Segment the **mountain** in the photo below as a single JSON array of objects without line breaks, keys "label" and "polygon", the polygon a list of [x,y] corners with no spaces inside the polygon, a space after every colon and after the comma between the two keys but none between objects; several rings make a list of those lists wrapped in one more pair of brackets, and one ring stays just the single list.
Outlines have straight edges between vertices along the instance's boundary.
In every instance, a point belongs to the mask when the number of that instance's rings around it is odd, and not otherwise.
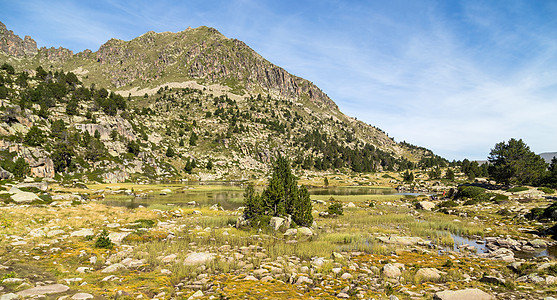
[{"label": "mountain", "polygon": [[551,160],[555,157],[557,157],[557,152],[547,152],[543,153],[540,153],[539,156],[543,158],[547,163],[551,163]]},{"label": "mountain", "polygon": [[4,121],[0,126],[0,151],[4,170],[16,170],[17,158],[22,158],[29,166],[32,175],[42,177],[60,176],[67,179],[115,181],[132,180],[143,178],[240,179],[262,176],[267,172],[269,163],[279,153],[286,154],[301,173],[330,170],[363,172],[407,169],[422,159],[439,162],[443,160],[425,148],[396,142],[380,129],[344,115],[327,95],[310,81],[293,75],[267,61],[241,41],[227,38],[210,27],[189,28],[181,32],[147,33],[130,41],[111,39],[95,52],[88,50],[76,54],[65,48],[38,48],[31,37],[20,38],[0,23],[0,107],[0,116]]}]

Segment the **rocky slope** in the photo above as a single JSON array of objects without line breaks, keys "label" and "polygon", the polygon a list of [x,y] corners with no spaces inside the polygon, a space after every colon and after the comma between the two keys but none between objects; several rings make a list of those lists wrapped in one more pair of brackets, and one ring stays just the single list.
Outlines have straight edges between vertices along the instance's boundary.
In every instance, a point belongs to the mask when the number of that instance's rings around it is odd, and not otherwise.
[{"label": "rocky slope", "polygon": [[[22,156],[28,164],[33,175],[51,177],[58,173],[69,174],[79,179],[114,181],[129,180],[137,173],[151,178],[160,177],[191,176],[197,179],[243,179],[264,174],[268,164],[278,152],[286,153],[295,161],[294,165],[307,171],[335,170],[360,172],[403,169],[425,156],[433,155],[430,151],[404,143],[398,144],[381,130],[344,115],[326,94],[309,81],[292,75],[264,59],[241,41],[227,38],[213,28],[201,27],[176,33],[147,33],[130,41],[111,39],[95,52],[88,50],[75,54],[64,48],[37,49],[35,42],[28,36],[23,40],[0,24],[0,61],[3,65],[0,96],[2,109],[1,115],[6,121],[0,129],[2,157],[13,162]],[[52,134],[53,124],[64,124],[64,136],[86,134],[99,141],[99,155],[90,155],[91,147],[78,138],[71,146],[72,169],[55,168],[54,149],[49,144],[66,143],[67,139]],[[26,140],[33,125],[46,135],[42,143],[30,145]]]}]

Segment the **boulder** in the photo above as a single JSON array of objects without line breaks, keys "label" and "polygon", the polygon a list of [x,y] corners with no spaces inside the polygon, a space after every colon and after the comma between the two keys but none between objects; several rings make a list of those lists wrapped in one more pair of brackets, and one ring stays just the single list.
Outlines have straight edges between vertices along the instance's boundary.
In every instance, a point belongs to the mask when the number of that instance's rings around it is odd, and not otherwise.
[{"label": "boulder", "polygon": [[304,236],[312,236],[313,234],[313,233],[310,228],[305,227],[302,227],[298,228],[298,229],[297,233]]},{"label": "boulder", "polygon": [[111,273],[115,272],[120,269],[125,268],[125,266],[123,264],[117,263],[109,266],[102,270],[101,273]]},{"label": "boulder", "polygon": [[416,207],[419,209],[430,211],[435,207],[435,203],[428,201],[422,201],[417,203]]},{"label": "boulder", "polygon": [[71,237],[75,237],[73,236],[79,237],[92,236],[94,235],[94,231],[90,229],[80,229],[82,230],[75,231],[70,234]]},{"label": "boulder", "polygon": [[514,260],[514,253],[512,250],[505,248],[500,248],[490,253],[489,256],[490,257],[501,260],[507,262],[513,262]]},{"label": "boulder", "polygon": [[351,279],[354,277],[349,273],[343,273],[340,278],[344,280]]},{"label": "boulder", "polygon": [[62,234],[66,233],[64,232],[66,231],[58,229],[56,230],[52,230],[47,233],[47,237],[52,237]]},{"label": "boulder", "polygon": [[435,268],[422,268],[417,271],[415,276],[421,281],[436,281],[440,279],[441,278],[440,271]]},{"label": "boulder", "polygon": [[296,284],[296,285],[300,285],[305,283],[312,284],[313,284],[313,280],[312,280],[306,276],[301,276],[297,279]]},{"label": "boulder", "polygon": [[17,203],[29,203],[36,200],[41,200],[36,194],[29,192],[25,192],[18,189],[19,188],[12,187],[9,192],[10,193],[12,194],[11,197],[12,200]]},{"label": "boulder", "polygon": [[9,294],[5,294],[1,296],[0,295],[0,300],[10,300],[17,299],[20,297],[16,294],[12,293],[7,293]]},{"label": "boulder", "polygon": [[356,206],[353,202],[349,202],[347,205],[348,208],[355,208]]},{"label": "boulder", "polygon": [[108,236],[109,238],[113,243],[120,244],[124,238],[130,234],[130,232],[111,232]]},{"label": "boulder", "polygon": [[175,254],[171,254],[161,258],[161,261],[164,263],[169,263],[173,261],[177,258],[177,255]]},{"label": "boulder", "polygon": [[276,217],[272,217],[270,220],[269,225],[272,229],[276,231],[280,229],[280,228],[283,224],[285,220],[284,218]]},{"label": "boulder", "polygon": [[290,228],[289,230],[288,228],[284,234],[284,236],[295,236],[297,234],[298,230],[294,228]]},{"label": "boulder", "polygon": [[537,248],[546,248],[547,246],[546,242],[540,239],[535,239],[528,242],[532,247]]},{"label": "boulder", "polygon": [[214,259],[214,254],[205,252],[193,252],[188,255],[184,260],[184,264],[187,265],[192,265],[201,264],[210,261]]},{"label": "boulder", "polygon": [[332,258],[336,260],[343,260],[344,258],[345,257],[341,254],[337,252],[333,252],[332,254]]},{"label": "boulder", "polygon": [[35,188],[44,192],[48,190],[48,182],[44,181],[40,181],[42,182],[27,182],[19,183],[14,187],[21,188]]},{"label": "boulder", "polygon": [[401,271],[398,267],[390,263],[383,266],[382,271],[383,275],[390,278],[398,278],[400,275],[401,277]]},{"label": "boulder", "polygon": [[70,298],[76,300],[81,300],[90,299],[94,298],[94,296],[90,294],[86,293],[77,293]]},{"label": "boulder", "polygon": [[435,293],[434,299],[441,300],[488,300],[495,299],[493,296],[479,289],[475,288],[471,288],[467,289],[459,290],[450,291],[452,290],[447,291],[443,291]]},{"label": "boulder", "polygon": [[9,179],[13,177],[13,174],[8,171],[7,171],[0,167],[0,179]]},{"label": "boulder", "polygon": [[204,293],[200,290],[197,291],[188,298],[188,300],[190,300],[202,297],[204,296]]},{"label": "boulder", "polygon": [[69,290],[69,287],[65,285],[59,284],[52,284],[54,285],[49,285],[39,286],[21,291],[17,293],[18,296],[23,297],[27,297],[44,295],[51,294],[61,293],[65,292]]}]

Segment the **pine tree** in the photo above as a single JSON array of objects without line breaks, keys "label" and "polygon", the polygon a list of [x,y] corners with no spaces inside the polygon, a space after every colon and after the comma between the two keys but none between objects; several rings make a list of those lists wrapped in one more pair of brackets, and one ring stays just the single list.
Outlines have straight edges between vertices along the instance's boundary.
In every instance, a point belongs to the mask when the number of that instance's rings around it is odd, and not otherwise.
[{"label": "pine tree", "polygon": [[255,218],[263,215],[284,217],[291,216],[293,221],[297,224],[303,226],[309,226],[313,223],[312,208],[309,193],[305,187],[298,188],[296,177],[292,174],[289,160],[280,155],[274,163],[272,174],[267,188],[259,195],[255,194],[250,188],[246,189],[245,197],[246,209],[244,215],[247,219]]}]

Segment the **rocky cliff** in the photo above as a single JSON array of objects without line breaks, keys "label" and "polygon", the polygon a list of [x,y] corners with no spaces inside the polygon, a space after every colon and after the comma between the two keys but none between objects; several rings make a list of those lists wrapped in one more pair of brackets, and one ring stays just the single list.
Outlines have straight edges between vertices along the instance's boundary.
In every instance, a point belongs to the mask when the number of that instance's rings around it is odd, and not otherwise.
[{"label": "rocky cliff", "polygon": [[36,55],[38,51],[36,42],[29,36],[27,36],[23,39],[13,33],[13,31],[7,29],[5,25],[0,21],[0,50],[5,53],[12,56],[20,58],[26,56],[32,56]]}]

